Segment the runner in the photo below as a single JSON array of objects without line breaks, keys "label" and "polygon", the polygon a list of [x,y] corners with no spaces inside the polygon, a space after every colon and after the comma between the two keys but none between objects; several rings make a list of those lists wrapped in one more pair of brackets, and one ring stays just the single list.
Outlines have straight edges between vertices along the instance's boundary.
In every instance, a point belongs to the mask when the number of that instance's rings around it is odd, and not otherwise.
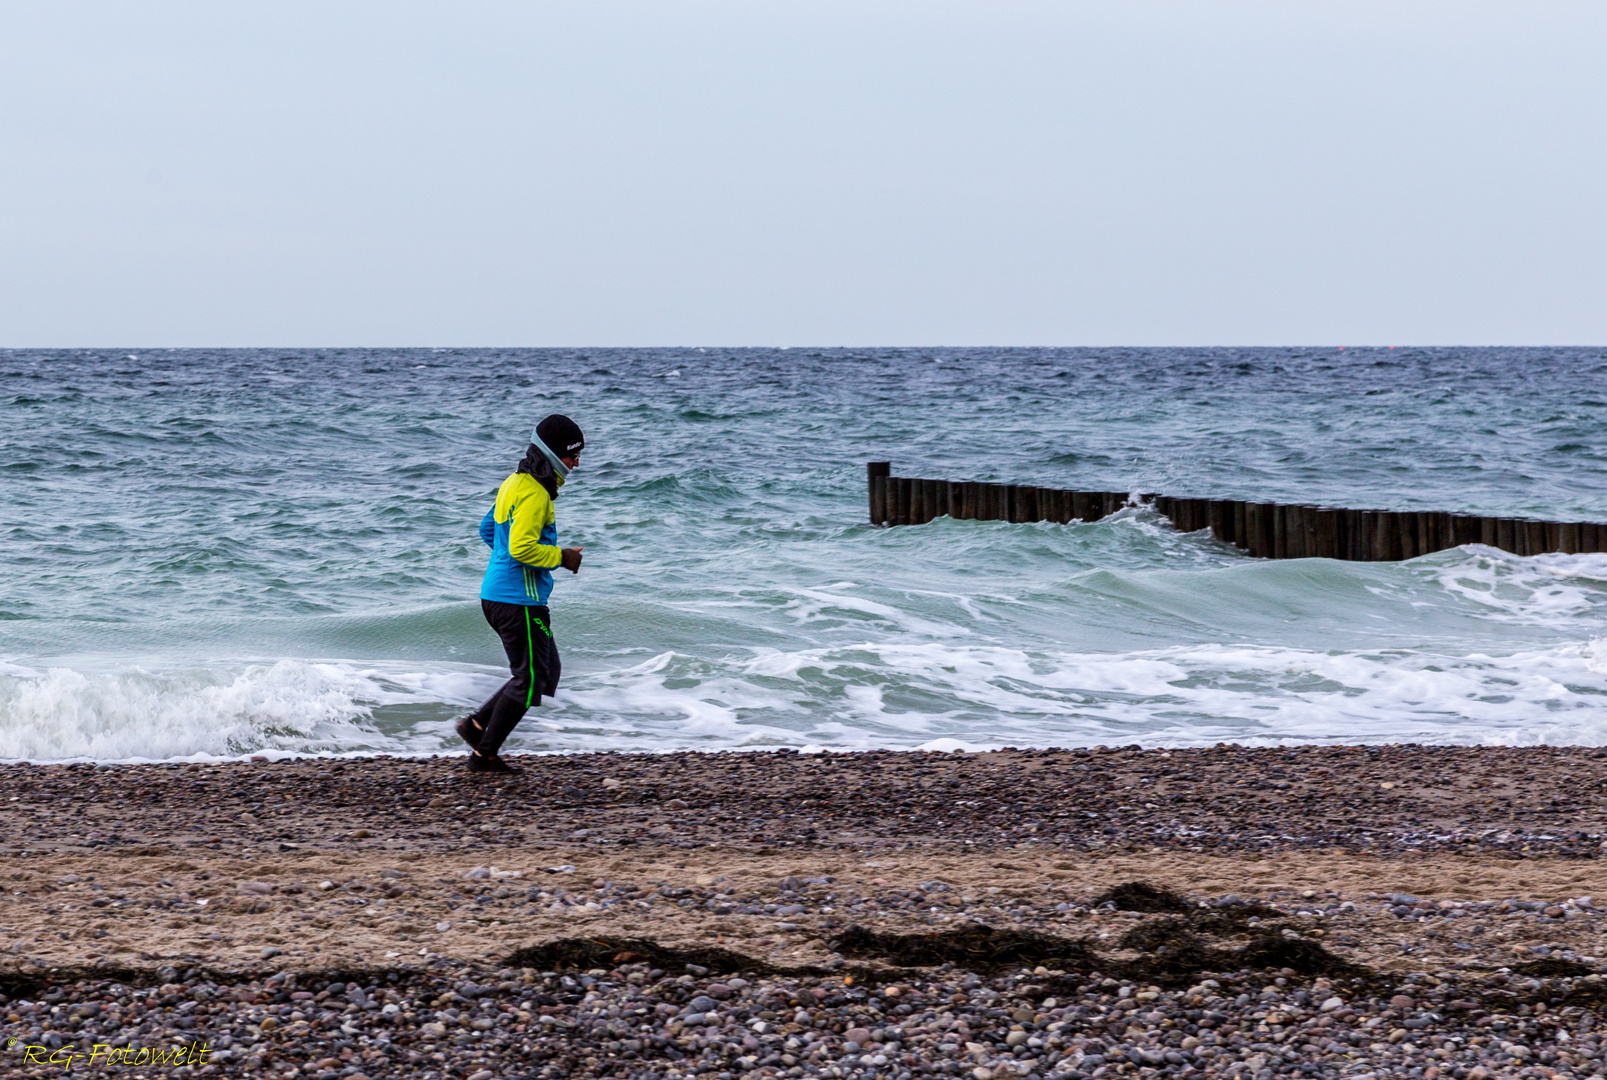
[{"label": "runner", "polygon": [[585,442],[580,428],[567,417],[554,413],[538,423],[524,459],[499,488],[495,504],[480,522],[480,536],[492,550],[480,591],[483,613],[504,644],[512,676],[480,709],[457,722],[456,732],[474,749],[467,764],[470,772],[515,772],[497,752],[528,710],[556,692],[561,666],[552,632],[548,600],[553,584],[551,572],[560,567],[578,574],[583,548],[558,548],[554,502],[570,471],[576,467]]}]

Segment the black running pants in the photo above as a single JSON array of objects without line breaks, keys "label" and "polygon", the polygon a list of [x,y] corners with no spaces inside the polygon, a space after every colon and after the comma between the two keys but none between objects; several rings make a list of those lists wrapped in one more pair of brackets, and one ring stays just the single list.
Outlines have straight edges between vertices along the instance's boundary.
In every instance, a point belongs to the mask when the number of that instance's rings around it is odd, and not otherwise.
[{"label": "black running pants", "polygon": [[475,724],[483,729],[477,748],[482,757],[494,757],[530,706],[539,705],[543,694],[550,696],[556,692],[560,673],[560,660],[551,631],[549,609],[545,606],[526,606],[481,599],[486,620],[502,639],[512,676],[473,716]]}]

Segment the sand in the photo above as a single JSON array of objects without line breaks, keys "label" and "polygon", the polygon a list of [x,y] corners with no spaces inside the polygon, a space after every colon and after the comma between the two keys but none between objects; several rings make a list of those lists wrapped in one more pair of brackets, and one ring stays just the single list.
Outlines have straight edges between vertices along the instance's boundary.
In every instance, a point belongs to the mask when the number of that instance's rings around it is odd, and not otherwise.
[{"label": "sand", "polygon": [[[1497,967],[1536,948],[1607,956],[1595,918],[1481,913],[1477,920],[1398,919],[1387,894],[1450,902],[1607,897],[1607,870],[1600,858],[1607,761],[1588,749],[1371,749],[853,754],[586,755],[525,760],[517,778],[470,777],[459,759],[257,762],[202,766],[0,767],[0,972],[181,966],[253,972],[423,965],[442,959],[485,965],[520,947],[575,936],[641,936],[669,944],[715,943],[778,965],[830,963],[834,934],[851,924],[908,932],[979,920],[1109,943],[1137,916],[1063,911],[1122,881],[1143,880],[1200,899],[1232,894],[1300,906],[1304,893],[1357,908],[1310,918],[1327,949],[1382,970],[1438,964]],[[778,901],[786,878],[823,880],[808,911],[788,916],[740,910]],[[917,902],[903,895],[933,881]]]}]

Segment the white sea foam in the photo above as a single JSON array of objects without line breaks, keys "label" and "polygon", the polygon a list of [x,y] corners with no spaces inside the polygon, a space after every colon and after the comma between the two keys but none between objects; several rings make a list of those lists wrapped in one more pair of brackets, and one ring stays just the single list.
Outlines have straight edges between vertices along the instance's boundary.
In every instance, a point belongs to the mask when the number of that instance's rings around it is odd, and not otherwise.
[{"label": "white sea foam", "polygon": [[1554,625],[1591,612],[1601,594],[1601,583],[1607,582],[1607,554],[1552,554],[1522,557],[1482,545],[1469,545],[1459,549],[1428,556],[1411,565],[1421,565],[1429,578],[1451,595],[1478,606],[1487,619],[1529,625]]},{"label": "white sea foam", "polygon": [[[1503,655],[1447,655],[1411,650],[1317,651],[1275,646],[1197,645],[1118,653],[1049,652],[947,642],[876,643],[803,650],[749,649],[719,660],[667,651],[625,667],[578,672],[519,728],[509,749],[528,751],[722,749],[783,745],[839,748],[902,747],[1072,746],[1111,742],[1179,746],[1229,740],[1243,743],[1416,741],[1421,742],[1607,744],[1607,642],[1595,640]],[[502,673],[469,665],[401,669],[342,662],[282,661],[230,669],[84,671],[11,665],[0,672],[0,758],[134,760],[235,756],[248,753],[461,752],[450,731],[450,718],[495,690]]]},{"label": "white sea foam", "polygon": [[440,689],[453,683],[451,671],[419,676],[413,692],[371,670],[348,664],[283,660],[234,668],[197,666],[165,671],[140,668],[103,671],[51,666],[38,670],[14,664],[0,674],[0,759],[58,759],[139,760],[232,756],[263,750],[299,752],[404,751],[417,741],[402,734],[388,734],[374,723],[374,710],[380,706],[441,699]]},{"label": "white sea foam", "polygon": [[1312,742],[1607,743],[1607,646],[1592,642],[1510,654],[1451,656],[1409,651],[1323,652],[1270,646],[1206,645],[1112,654],[1036,653],[997,647],[957,647],[946,643],[876,644],[788,653],[761,651],[720,664],[662,653],[647,664],[583,675],[553,704],[560,737],[534,740],[531,749],[815,744],[840,747],[919,746],[954,738],[969,746],[1083,745],[1114,741],[1177,746],[1228,740],[1250,743]]}]

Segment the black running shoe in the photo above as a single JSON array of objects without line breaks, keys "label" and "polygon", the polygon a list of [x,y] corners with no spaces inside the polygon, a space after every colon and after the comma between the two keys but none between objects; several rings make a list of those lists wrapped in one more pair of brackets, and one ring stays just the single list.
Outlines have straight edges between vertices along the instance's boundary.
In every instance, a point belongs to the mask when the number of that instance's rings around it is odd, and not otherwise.
[{"label": "black running shoe", "polygon": [[479,736],[483,733],[481,729],[475,726],[472,715],[468,715],[458,721],[455,729],[458,736],[472,748],[477,747]]},{"label": "black running shoe", "polygon": [[519,771],[509,764],[499,756],[487,758],[477,753],[472,753],[469,758],[468,765],[468,771],[478,773],[514,773]]}]

